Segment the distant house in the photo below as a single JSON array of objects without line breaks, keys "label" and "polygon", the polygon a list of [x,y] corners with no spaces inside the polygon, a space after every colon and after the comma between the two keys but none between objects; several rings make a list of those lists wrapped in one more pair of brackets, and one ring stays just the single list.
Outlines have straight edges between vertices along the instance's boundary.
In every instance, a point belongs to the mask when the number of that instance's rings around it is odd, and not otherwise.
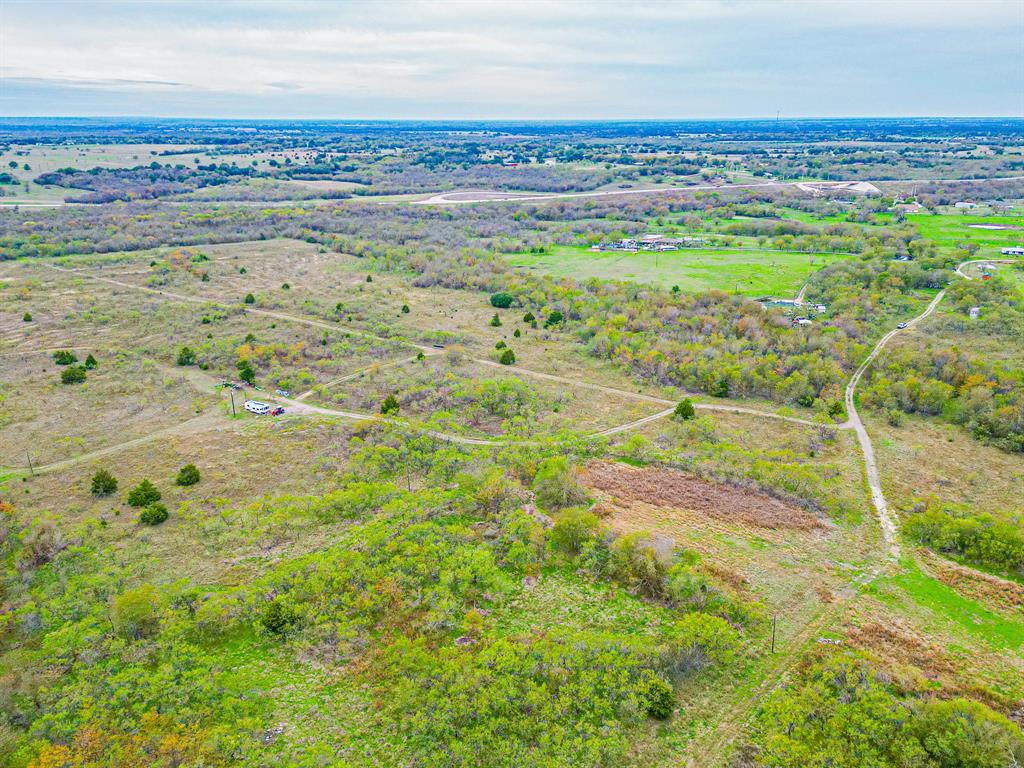
[{"label": "distant house", "polygon": [[976,203],[969,201],[959,201],[954,204],[954,207],[958,209],[973,209],[977,207]]},{"label": "distant house", "polygon": [[892,206],[892,210],[906,214],[915,214],[920,213],[926,210],[921,204],[915,201],[904,203],[898,203]]},{"label": "distant house", "polygon": [[1010,247],[1001,249],[1001,254],[1005,255],[1018,256],[1024,256],[1024,246],[1018,246],[1014,247]]},{"label": "distant house", "polygon": [[969,309],[969,318],[973,320],[978,319],[980,312],[980,307],[975,306]]}]

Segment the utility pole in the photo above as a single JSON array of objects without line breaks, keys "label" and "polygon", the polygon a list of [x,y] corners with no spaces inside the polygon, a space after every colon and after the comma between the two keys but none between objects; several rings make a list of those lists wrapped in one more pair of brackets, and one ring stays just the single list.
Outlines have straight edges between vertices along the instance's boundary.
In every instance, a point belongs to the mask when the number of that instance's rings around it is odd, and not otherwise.
[{"label": "utility pole", "polygon": [[773,615],[772,620],[772,630],[771,649],[771,653],[775,653],[776,636],[777,616]]},{"label": "utility pole", "polygon": [[234,399],[233,398],[233,389],[229,389],[229,393],[231,401],[232,415],[234,416],[236,415]]},{"label": "utility pole", "polygon": [[31,476],[34,476],[34,469],[33,464],[30,453],[26,453],[27,457]]}]

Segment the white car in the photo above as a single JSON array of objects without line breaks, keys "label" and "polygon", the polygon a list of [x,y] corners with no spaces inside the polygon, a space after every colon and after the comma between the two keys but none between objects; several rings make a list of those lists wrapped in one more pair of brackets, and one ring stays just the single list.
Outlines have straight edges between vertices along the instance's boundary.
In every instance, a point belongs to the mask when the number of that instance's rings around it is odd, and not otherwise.
[{"label": "white car", "polygon": [[902,322],[897,325],[898,330],[899,329],[904,329],[908,327],[908,323],[906,322]]},{"label": "white car", "polygon": [[244,406],[245,410],[246,410],[257,415],[267,415],[270,411],[270,407],[268,404],[254,400],[246,400]]}]

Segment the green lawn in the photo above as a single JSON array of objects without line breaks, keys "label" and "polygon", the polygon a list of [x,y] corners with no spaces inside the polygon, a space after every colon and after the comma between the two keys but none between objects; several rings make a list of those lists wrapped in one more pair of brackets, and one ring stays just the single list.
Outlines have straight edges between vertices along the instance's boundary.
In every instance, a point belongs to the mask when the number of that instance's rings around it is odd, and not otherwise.
[{"label": "green lawn", "polygon": [[[920,232],[923,238],[933,241],[942,249],[951,249],[959,243],[972,242],[980,246],[977,258],[995,258],[999,256],[999,249],[1024,244],[1024,216],[1017,215],[1007,216],[976,216],[959,214],[947,215],[912,215],[907,217],[908,222],[914,225]],[[968,226],[973,224],[1002,226],[1008,229],[984,229]]]},{"label": "green lawn", "polygon": [[740,292],[746,295],[789,297],[796,294],[809,274],[827,264],[848,256],[731,248],[715,249],[691,249],[664,253],[642,252],[636,253],[594,252],[583,246],[554,246],[545,254],[525,253],[507,255],[506,259],[513,265],[561,277],[611,279],[653,284],[667,289],[677,284],[685,292],[699,292],[715,289]]}]

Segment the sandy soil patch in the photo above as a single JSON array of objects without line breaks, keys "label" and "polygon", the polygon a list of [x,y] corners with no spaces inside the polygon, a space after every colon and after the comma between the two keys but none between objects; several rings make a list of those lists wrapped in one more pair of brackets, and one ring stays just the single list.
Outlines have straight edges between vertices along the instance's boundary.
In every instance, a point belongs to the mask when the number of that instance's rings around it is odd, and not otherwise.
[{"label": "sandy soil patch", "polygon": [[585,484],[610,495],[618,501],[639,502],[656,506],[684,509],[700,516],[767,529],[787,529],[805,531],[825,528],[824,523],[810,512],[767,495],[722,484],[711,483],[679,471],[657,468],[636,468],[620,463],[592,462],[586,466],[582,478]]}]

